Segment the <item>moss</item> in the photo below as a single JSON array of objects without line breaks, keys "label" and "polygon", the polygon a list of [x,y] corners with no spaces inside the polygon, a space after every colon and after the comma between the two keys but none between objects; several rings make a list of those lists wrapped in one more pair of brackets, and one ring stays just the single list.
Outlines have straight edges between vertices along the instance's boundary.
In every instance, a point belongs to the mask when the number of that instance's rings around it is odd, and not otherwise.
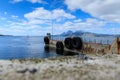
[{"label": "moss", "polygon": [[61,66],[63,66],[63,64],[58,65]]},{"label": "moss", "polygon": [[78,62],[75,62],[75,64],[78,64]]},{"label": "moss", "polygon": [[50,66],[50,68],[54,68],[54,66]]}]

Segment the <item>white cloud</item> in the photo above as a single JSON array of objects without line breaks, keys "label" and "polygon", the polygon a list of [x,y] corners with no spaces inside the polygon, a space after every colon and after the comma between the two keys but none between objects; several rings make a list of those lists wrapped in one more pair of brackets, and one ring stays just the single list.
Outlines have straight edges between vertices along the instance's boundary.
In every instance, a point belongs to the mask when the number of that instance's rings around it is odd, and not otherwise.
[{"label": "white cloud", "polygon": [[52,11],[47,10],[42,7],[40,8],[38,8],[31,12],[24,15],[24,17],[28,19],[29,20],[33,19],[31,20],[36,19],[41,19],[39,20],[44,19],[45,20],[46,19],[50,20],[53,19],[57,19],[64,18],[69,19],[73,19],[76,17],[70,14],[71,13],[66,13],[64,10],[60,9],[56,9]]},{"label": "white cloud", "polygon": [[[6,34],[13,35],[32,35],[30,36],[35,35],[37,36],[46,35],[47,32],[51,32],[51,26],[45,25],[47,24],[49,23],[47,23],[45,24],[44,21],[40,20],[42,21],[38,20],[39,21],[35,20],[31,22],[32,21],[23,20],[19,21],[21,20],[18,21],[14,20],[6,20],[6,23],[1,26],[5,26],[4,27],[0,27],[1,34],[5,34],[8,35]],[[44,25],[39,25],[42,24],[43,24],[44,22]]]},{"label": "white cloud", "polygon": [[66,13],[64,10],[60,9],[56,9],[54,10],[53,10],[51,14],[54,14],[50,16],[54,17],[52,18],[54,19],[61,18],[61,17],[69,19],[72,19],[76,17],[70,14],[71,13]]},{"label": "white cloud", "polygon": [[24,0],[10,0],[11,3],[15,3],[22,2]]},{"label": "white cloud", "polygon": [[44,1],[40,0],[28,0],[29,2],[34,3],[46,3]]},{"label": "white cloud", "polygon": [[[65,31],[71,30],[75,31],[76,30],[80,30],[93,32],[112,33],[120,33],[119,27],[114,27],[109,26],[109,29],[105,28],[104,26],[107,24],[106,21],[98,20],[99,19],[87,18],[87,19],[83,21],[82,19],[76,19],[76,17],[70,13],[65,12],[63,9],[55,9],[51,11],[44,9],[46,8],[41,7],[39,8],[37,8],[31,12],[24,14],[25,19],[20,20],[18,16],[14,15],[11,15],[11,19],[7,20],[5,17],[6,24],[2,25],[2,29],[0,26],[0,29],[1,33],[5,34],[18,35],[44,35],[49,32],[51,33],[52,31],[52,18],[53,20],[53,33],[55,34],[59,34]],[[120,11],[116,12],[114,12],[118,10],[119,9],[111,8],[112,9],[114,9],[112,13],[112,11],[108,10],[110,8],[106,8],[109,7],[104,5],[111,4],[106,2],[108,0],[96,0],[66,0],[66,2],[65,2],[68,6],[69,9],[73,10],[80,9],[92,15],[93,16],[97,17],[101,19],[112,21],[119,21],[120,18],[119,18],[117,13]],[[29,3],[30,1],[33,3],[41,3],[40,0],[29,0]],[[23,0],[13,0],[17,2],[21,1]],[[16,20],[12,19],[14,18],[18,18]],[[110,0],[107,2],[111,1],[111,3],[114,3]],[[102,5],[98,5],[98,2],[100,4]],[[3,20],[1,19],[0,19],[1,21]],[[105,7],[102,7],[103,6]]]},{"label": "white cloud", "polygon": [[[59,34],[66,31],[71,30],[75,31],[77,30],[81,30],[86,31],[100,33],[98,32],[102,33],[100,32],[104,33],[108,33],[112,34],[111,33],[115,34],[120,33],[119,27],[112,27],[115,25],[110,26],[109,29],[104,27],[107,23],[107,22],[95,19],[89,18],[88,18],[84,21],[80,19],[69,20],[65,22],[61,23],[53,23],[53,33],[55,34]],[[6,24],[8,25],[3,24],[5,25],[1,25],[6,27],[3,28],[0,28],[1,33],[5,34],[18,35],[39,35],[37,36],[43,35],[47,35],[45,34],[49,32],[50,33],[52,32],[52,28],[51,24],[49,20],[40,20],[34,19],[32,22],[32,20],[30,21],[26,20],[22,20],[18,22],[16,21],[17,22],[13,21],[5,21],[7,22]]]},{"label": "white cloud", "polygon": [[6,20],[8,18],[2,17],[0,17],[0,20]]},{"label": "white cloud", "polygon": [[[25,0],[27,1],[33,3],[39,3],[42,4],[40,3],[44,4],[48,3],[42,0]],[[10,0],[11,3],[18,3],[24,1],[24,0]]]},{"label": "white cloud", "polygon": [[[51,15],[53,16],[52,19],[55,19],[55,21],[59,19],[59,17],[65,17],[69,19],[64,20],[66,21],[61,23],[57,22],[53,22],[53,33],[55,34],[59,34],[65,31],[69,30],[73,30],[73,31],[77,30],[81,30],[86,31],[94,32],[95,30],[99,32],[99,30],[103,31],[104,33],[103,27],[106,23],[106,22],[95,19],[89,18],[84,21],[80,19],[76,19],[75,17],[70,14],[65,12],[65,11],[62,10],[62,11],[57,10],[49,11],[42,8],[41,7],[40,11],[38,10],[34,10],[33,12],[26,14],[25,13],[25,18],[27,18],[27,20],[20,20],[15,22],[13,21],[7,21],[9,25],[6,26],[9,26],[9,30],[7,30],[11,33],[15,32],[16,35],[44,35],[49,32],[51,33],[52,31],[52,25],[51,20],[48,19],[51,19]],[[66,15],[61,15],[64,14]],[[73,20],[68,20],[71,19]],[[48,16],[47,14],[48,12]],[[18,34],[17,32],[18,30]]]},{"label": "white cloud", "polygon": [[67,5],[69,9],[74,10],[79,9],[83,10],[83,11],[88,13],[95,17],[106,20],[116,22],[120,22],[120,15],[119,17],[120,11],[120,0],[114,0],[116,1],[112,0],[65,0],[65,4]]},{"label": "white cloud", "polygon": [[17,18],[19,17],[15,15],[11,15],[12,18]]},{"label": "white cloud", "polygon": [[7,15],[7,12],[4,12],[5,15]]},{"label": "white cloud", "polygon": [[[56,27],[57,23],[60,23],[58,22],[65,20],[73,19],[77,18],[69,13],[66,13],[65,11],[61,9],[57,9],[50,11],[45,9],[41,7],[42,8],[38,8],[31,12],[24,15],[24,16],[27,20],[28,21],[24,21],[21,23],[20,23],[15,24],[14,22],[12,26],[17,25],[28,26],[32,26],[32,25],[36,26],[34,25],[38,26],[42,26],[42,27],[38,29],[38,28],[35,29],[38,30],[36,29],[40,30],[36,32],[42,32],[42,34],[47,34],[45,33],[50,32],[51,34],[52,30],[52,27],[51,29],[52,24],[52,20],[56,21],[54,22],[53,23],[54,27],[58,28]],[[54,32],[58,34],[58,33],[59,32],[57,28],[57,32]]]},{"label": "white cloud", "polygon": [[[0,27],[0,33],[3,34],[9,35],[7,34],[12,35],[36,35],[41,36],[39,35],[44,35],[47,34],[43,31],[47,30],[48,32],[47,28],[45,29],[46,28],[42,28],[42,26],[38,25],[40,26],[36,25],[30,25],[26,23],[20,22],[8,21],[8,23],[1,25],[5,27]],[[7,24],[7,25],[6,26],[6,24]],[[8,24],[9,24],[9,25],[8,26]],[[44,33],[43,34],[43,32],[44,32]]]},{"label": "white cloud", "polygon": [[[10,20],[6,20],[6,24],[2,25],[3,26],[5,27],[1,28],[0,26],[0,29],[1,33],[5,34],[18,35],[39,35],[37,36],[43,35],[47,35],[45,34],[49,32],[50,34],[52,31],[52,27],[51,20],[48,20],[49,17],[47,15],[46,18],[42,17],[41,19],[41,17],[37,18],[37,16],[33,17],[35,16],[31,17],[33,18],[25,17],[29,20],[17,20],[19,21],[15,20],[16,21],[12,20],[14,21]],[[80,30],[93,32],[100,33],[98,32],[107,33],[113,33],[115,34],[120,33],[119,29],[118,27],[114,28],[113,27],[114,25],[109,27],[109,29],[108,29],[104,27],[104,26],[108,23],[104,21],[91,18],[87,18],[87,19],[83,21],[84,20],[74,18],[70,18],[73,20],[64,20],[66,21],[61,23],[57,22],[53,22],[53,33],[55,34],[59,34],[66,31],[70,30],[77,31],[75,30]],[[58,20],[56,19],[59,18],[59,16],[57,15],[53,17],[55,18],[54,19]],[[55,14],[57,14],[60,12],[58,11],[59,12]],[[48,12],[50,12],[49,10]]]},{"label": "white cloud", "polygon": [[73,31],[80,30],[92,32],[97,32],[98,34],[99,31],[103,31],[101,32],[105,33],[103,25],[104,27],[106,24],[106,22],[95,19],[89,18],[87,19],[85,20],[87,21],[83,21],[79,19],[77,21],[77,19],[72,21],[68,21],[63,24],[54,24],[53,29],[54,33],[53,31],[54,34],[59,34],[66,31],[71,30]]}]

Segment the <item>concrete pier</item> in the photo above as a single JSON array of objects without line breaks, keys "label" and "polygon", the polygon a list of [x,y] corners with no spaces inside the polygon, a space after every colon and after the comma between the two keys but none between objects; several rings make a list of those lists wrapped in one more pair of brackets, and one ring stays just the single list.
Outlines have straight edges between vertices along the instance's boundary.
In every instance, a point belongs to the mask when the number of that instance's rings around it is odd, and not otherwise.
[{"label": "concrete pier", "polygon": [[[65,45],[64,41],[60,41],[63,43],[64,49],[65,51],[69,51],[77,53],[93,54],[102,54],[100,55],[109,54],[120,54],[120,38],[117,37],[112,43],[113,44],[104,44],[100,43],[88,42],[83,42],[83,46],[81,50],[77,49],[69,49],[65,47]],[[51,35],[48,36],[50,40],[49,46],[55,48],[56,48],[56,42],[57,44],[58,40],[52,40],[50,36]]]},{"label": "concrete pier", "polygon": [[[83,49],[82,50],[76,50],[76,49],[68,49],[66,47],[64,47],[64,49],[66,51],[76,52],[76,53],[86,53],[86,54],[105,54],[109,52],[110,48],[109,47],[110,47],[110,45],[106,45],[106,44],[97,44],[97,43],[85,43],[83,44]],[[57,43],[57,40],[50,40],[50,45],[49,46],[54,48],[56,48],[56,43]],[[64,41],[62,41],[64,45]],[[65,45],[64,46],[65,46]]]}]

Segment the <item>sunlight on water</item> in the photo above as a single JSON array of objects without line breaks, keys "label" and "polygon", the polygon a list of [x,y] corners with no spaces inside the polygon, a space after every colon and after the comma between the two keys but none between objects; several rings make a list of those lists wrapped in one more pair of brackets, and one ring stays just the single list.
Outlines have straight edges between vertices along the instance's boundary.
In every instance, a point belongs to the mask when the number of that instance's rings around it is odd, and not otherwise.
[{"label": "sunlight on water", "polygon": [[2,37],[1,35],[0,40],[0,59],[14,59],[29,58],[45,58],[54,56],[58,56],[59,55],[55,53],[57,52],[53,52],[45,53],[47,52],[43,50],[45,50],[44,47],[43,37],[26,37],[10,36],[7,37],[7,36]]}]

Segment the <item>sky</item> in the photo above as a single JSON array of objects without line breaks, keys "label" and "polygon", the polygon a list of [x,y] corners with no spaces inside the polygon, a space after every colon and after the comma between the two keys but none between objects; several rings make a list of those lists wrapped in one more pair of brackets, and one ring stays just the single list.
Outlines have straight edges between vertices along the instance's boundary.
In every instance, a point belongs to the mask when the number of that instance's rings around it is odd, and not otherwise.
[{"label": "sky", "polygon": [[[76,0],[0,0],[0,34],[8,35],[23,36],[37,36],[46,35],[46,33],[60,34],[69,30],[75,31],[78,30],[86,31],[95,33],[106,34],[120,34],[120,0]],[[52,31],[53,29],[53,33]]]}]

